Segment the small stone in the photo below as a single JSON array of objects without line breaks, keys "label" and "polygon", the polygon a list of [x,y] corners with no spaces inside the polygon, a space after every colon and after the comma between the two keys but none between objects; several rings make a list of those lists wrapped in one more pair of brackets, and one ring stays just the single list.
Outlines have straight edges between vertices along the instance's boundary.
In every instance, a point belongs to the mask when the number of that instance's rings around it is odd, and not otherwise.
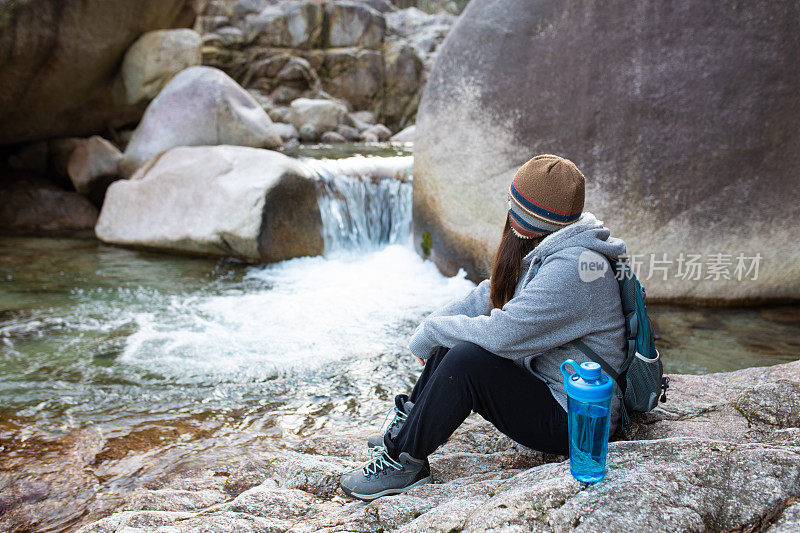
[{"label": "small stone", "polygon": [[304,142],[313,142],[318,139],[319,135],[315,127],[311,124],[303,124],[299,129],[299,139]]},{"label": "small stone", "polygon": [[328,144],[334,144],[347,142],[347,139],[339,133],[333,131],[329,131],[322,134],[321,138],[321,142]]}]

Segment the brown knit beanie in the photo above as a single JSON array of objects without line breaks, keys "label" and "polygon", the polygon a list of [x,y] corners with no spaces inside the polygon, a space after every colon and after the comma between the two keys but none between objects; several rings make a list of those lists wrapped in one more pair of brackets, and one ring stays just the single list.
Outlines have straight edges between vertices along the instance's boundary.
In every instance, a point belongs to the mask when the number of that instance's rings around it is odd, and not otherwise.
[{"label": "brown knit beanie", "polygon": [[585,180],[583,175],[573,162],[555,155],[545,154],[534,157],[527,162],[516,172],[508,191],[510,227],[518,237],[529,239],[543,236],[558,230],[576,221],[580,216],[584,207],[585,187]]}]

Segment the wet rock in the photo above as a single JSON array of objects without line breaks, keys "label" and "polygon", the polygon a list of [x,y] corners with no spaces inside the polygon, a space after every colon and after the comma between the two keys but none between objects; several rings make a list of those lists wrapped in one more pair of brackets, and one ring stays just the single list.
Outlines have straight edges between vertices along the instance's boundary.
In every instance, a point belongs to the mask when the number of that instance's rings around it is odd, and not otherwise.
[{"label": "wet rock", "polygon": [[0,231],[10,233],[39,235],[78,234],[91,231],[97,219],[97,210],[88,199],[78,193],[65,190],[37,175],[23,171],[12,170],[4,173],[0,181]]},{"label": "wet rock", "polygon": [[391,137],[390,140],[393,142],[399,142],[403,143],[414,142],[416,134],[416,125],[412,125],[405,128]]},{"label": "wet rock", "polygon": [[96,228],[97,237],[105,242],[129,246],[198,254],[238,257],[250,261],[272,262],[305,255],[316,255],[322,252],[321,220],[317,205],[315,181],[298,162],[280,153],[252,148],[222,145],[174,148],[150,160],[129,180],[116,181],[108,190]]},{"label": "wet rock", "polygon": [[[797,219],[788,207],[800,202],[799,160],[800,144],[798,93],[786,89],[800,85],[800,71],[786,68],[800,52],[800,41],[789,38],[797,7],[772,1],[741,10],[734,1],[716,5],[692,0],[676,11],[657,1],[643,3],[635,10],[621,3],[602,9],[572,1],[472,0],[447,37],[428,80],[417,117],[418,135],[414,175],[414,223],[416,243],[426,230],[433,236],[433,259],[444,272],[453,273],[463,266],[474,280],[487,275],[507,210],[503,193],[518,166],[536,153],[551,152],[571,158],[587,176],[587,207],[628,243],[628,253],[672,261],[666,280],[657,270],[646,283],[649,299],[728,303],[800,297],[800,263],[796,259]],[[700,255],[702,264],[717,263],[730,279],[716,279],[704,268],[699,281],[678,272],[679,253]],[[751,258],[762,254],[758,278],[734,275],[738,254]],[[640,271],[648,278],[649,264]]]},{"label": "wet rock", "polygon": [[348,141],[346,138],[337,132],[330,131],[322,134],[321,138],[321,142],[329,144],[343,143]]},{"label": "wet rock", "polygon": [[347,113],[347,108],[342,104],[338,102],[329,100],[300,98],[295,100],[291,104],[288,119],[300,132],[304,125],[310,125],[318,132],[330,131],[335,129]]},{"label": "wet rock", "polygon": [[33,0],[24,2],[4,2],[3,15],[0,25],[0,50],[4,51],[0,63],[0,123],[0,144],[72,136],[86,136],[106,131],[137,120],[144,110],[143,106],[128,106],[117,85],[119,68],[128,47],[140,36],[147,31],[191,25],[201,4],[192,0],[144,0],[137,2],[123,0],[89,3],[79,0]]},{"label": "wet rock", "polygon": [[299,139],[299,133],[295,127],[291,124],[283,123],[273,123],[276,131],[284,142],[293,139]]},{"label": "wet rock", "polygon": [[382,14],[371,7],[355,2],[333,2],[327,4],[328,30],[327,48],[333,48],[346,47],[379,48],[382,43],[386,29],[386,23]]},{"label": "wet rock", "polygon": [[175,30],[159,30],[146,33],[134,42],[126,53],[121,68],[121,76],[125,88],[126,100],[129,106],[152,100],[174,75],[188,67],[201,64],[201,39],[199,33],[189,29],[177,29]]},{"label": "wet rock", "polygon": [[99,136],[93,136],[80,142],[72,152],[67,168],[70,179],[76,191],[88,197],[96,205],[101,205],[107,188],[114,181],[119,179],[118,164],[122,156],[121,152],[109,141]]},{"label": "wet rock", "polygon": [[151,103],[128,145],[120,162],[120,171],[123,176],[129,176],[146,160],[163,151],[176,146],[217,145],[223,144],[267,148],[278,148],[283,144],[269,117],[250,94],[220,70],[203,66],[195,66],[184,70],[175,76]]}]

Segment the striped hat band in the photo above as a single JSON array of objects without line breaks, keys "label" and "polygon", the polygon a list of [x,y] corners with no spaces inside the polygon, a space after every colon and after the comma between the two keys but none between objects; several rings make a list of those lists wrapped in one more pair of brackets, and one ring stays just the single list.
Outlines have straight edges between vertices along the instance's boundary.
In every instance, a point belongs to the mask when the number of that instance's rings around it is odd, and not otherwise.
[{"label": "striped hat band", "polygon": [[540,237],[556,231],[576,221],[580,216],[582,209],[571,213],[562,212],[545,206],[522,193],[512,182],[509,188],[508,197],[509,219],[512,231],[520,238],[528,239]]}]

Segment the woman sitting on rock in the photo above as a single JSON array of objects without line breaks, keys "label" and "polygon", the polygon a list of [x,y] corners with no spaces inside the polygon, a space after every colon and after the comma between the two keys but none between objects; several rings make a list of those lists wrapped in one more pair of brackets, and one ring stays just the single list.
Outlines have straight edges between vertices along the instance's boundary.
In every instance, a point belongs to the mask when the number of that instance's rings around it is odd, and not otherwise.
[{"label": "woman sitting on rock", "polygon": [[[616,238],[591,214],[584,211],[584,176],[571,161],[554,155],[540,155],[527,162],[516,172],[508,192],[508,213],[490,278],[483,281],[462,300],[455,301],[430,314],[414,332],[409,348],[425,367],[410,394],[395,397],[395,417],[384,434],[370,437],[371,459],[365,465],[343,475],[339,484],[348,496],[369,501],[384,495],[398,494],[431,480],[427,457],[445,442],[473,410],[523,446],[547,453],[564,455],[568,453],[566,401],[559,364],[570,357],[579,363],[589,359],[569,343],[579,338],[618,370],[624,360],[625,329],[618,284],[608,263],[626,252],[624,242]],[[612,402],[611,433],[617,427],[621,406],[616,394]],[[581,264],[601,265],[601,270],[581,271]]]}]

